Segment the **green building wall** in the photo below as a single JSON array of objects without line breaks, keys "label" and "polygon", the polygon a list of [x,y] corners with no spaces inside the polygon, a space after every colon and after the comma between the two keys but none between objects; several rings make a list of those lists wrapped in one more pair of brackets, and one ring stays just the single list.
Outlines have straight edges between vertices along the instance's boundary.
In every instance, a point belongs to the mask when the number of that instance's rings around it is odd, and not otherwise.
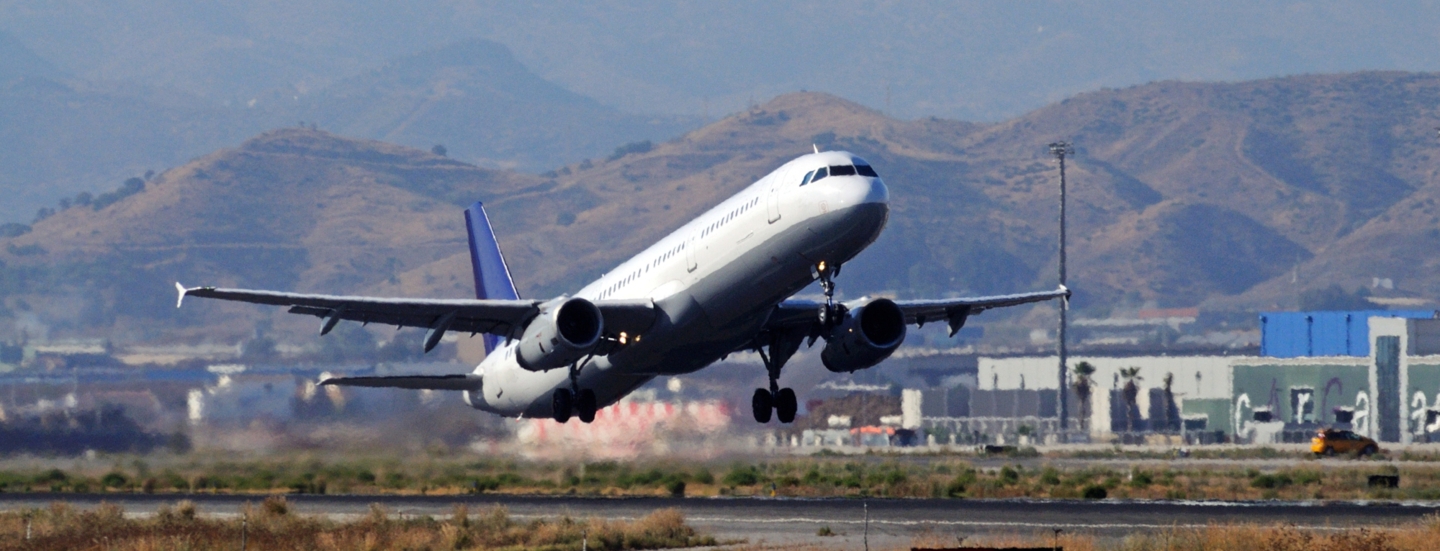
[{"label": "green building wall", "polygon": [[1231,420],[1231,400],[1223,398],[1213,399],[1184,399],[1181,405],[1181,414],[1185,416],[1201,414],[1206,416],[1207,420],[1206,427],[1207,431],[1223,430],[1227,435],[1233,435],[1233,424]]},{"label": "green building wall", "polygon": [[1305,421],[1327,424],[1334,422],[1333,408],[1340,406],[1355,407],[1360,392],[1370,395],[1368,361],[1358,357],[1354,362],[1346,363],[1333,361],[1319,362],[1273,362],[1233,365],[1230,419],[1225,430],[1233,434],[1235,414],[1239,414],[1241,421],[1252,419],[1253,407],[1270,405],[1274,420],[1289,422],[1297,420],[1292,390],[1312,389],[1310,413],[1306,416]]},{"label": "green building wall", "polygon": [[1440,407],[1440,357],[1432,356],[1418,357],[1410,356],[1407,372],[1407,390],[1405,398],[1406,410],[1411,413],[1409,422],[1405,425],[1410,434],[1421,434],[1425,432],[1421,426],[1426,420],[1424,409]]}]

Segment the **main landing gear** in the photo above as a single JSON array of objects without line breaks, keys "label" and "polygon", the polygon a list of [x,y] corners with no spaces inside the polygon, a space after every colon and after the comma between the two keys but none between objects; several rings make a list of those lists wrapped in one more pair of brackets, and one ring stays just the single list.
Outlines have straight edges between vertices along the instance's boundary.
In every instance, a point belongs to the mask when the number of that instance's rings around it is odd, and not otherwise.
[{"label": "main landing gear", "polygon": [[552,396],[552,410],[554,420],[560,423],[566,423],[574,413],[582,422],[588,424],[594,421],[597,410],[597,402],[595,393],[590,389],[580,389],[578,380],[581,369],[591,359],[587,357],[584,361],[573,364],[569,367],[570,388],[564,388],[556,389]]},{"label": "main landing gear", "polygon": [[[763,346],[757,345],[755,349],[760,355],[765,365],[769,381],[769,388],[756,389],[752,397],[752,413],[758,423],[768,423],[773,416],[786,425],[794,421],[798,408],[797,396],[792,388],[780,388],[778,381],[782,367],[798,349],[801,342],[806,338],[809,328],[798,332],[763,334],[758,340]],[[844,307],[836,305],[833,299],[835,287],[834,278],[839,273],[839,266],[830,266],[821,261],[812,268],[812,275],[820,281],[826,300],[818,313],[818,322],[826,331],[844,316]]]}]

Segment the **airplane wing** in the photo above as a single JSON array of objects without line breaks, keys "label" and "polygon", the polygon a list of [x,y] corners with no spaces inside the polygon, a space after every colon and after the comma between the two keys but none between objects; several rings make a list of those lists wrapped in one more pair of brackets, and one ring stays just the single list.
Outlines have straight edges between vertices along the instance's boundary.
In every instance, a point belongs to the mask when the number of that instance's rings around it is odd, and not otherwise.
[{"label": "airplane wing", "polygon": [[994,296],[940,299],[902,300],[895,301],[905,315],[907,323],[914,323],[921,326],[930,321],[946,320],[951,326],[951,337],[955,334],[968,316],[980,313],[989,309],[1013,306],[1056,299],[1068,299],[1072,293],[1068,288],[1061,286],[1055,290]]},{"label": "airplane wing", "polygon": [[[969,316],[991,309],[1070,297],[1071,291],[1061,285],[1056,290],[993,296],[949,298],[945,299],[900,300],[894,301],[904,314],[906,323],[922,326],[931,321],[946,321],[950,328],[950,335],[954,336]],[[795,330],[807,326],[813,326],[807,333],[816,335],[820,331],[817,314],[823,303],[807,300],[787,300],[778,305],[767,323],[766,329],[773,331]]]},{"label": "airplane wing", "polygon": [[[341,320],[430,329],[431,333],[426,337],[425,351],[432,349],[445,331],[493,334],[504,337],[515,337],[538,313],[543,301],[518,299],[427,299],[359,297],[206,287],[186,288],[177,282],[177,307],[189,296],[288,307],[290,313],[312,315],[323,319],[321,334],[326,334]],[[594,302],[602,314],[607,332],[641,333],[649,329],[656,317],[655,307],[650,300],[611,300]]]},{"label": "airplane wing", "polygon": [[377,376],[355,377],[331,377],[320,381],[319,386],[349,386],[379,388],[399,388],[425,390],[461,390],[478,391],[482,386],[482,376],[474,374],[455,374],[451,375],[421,376]]}]

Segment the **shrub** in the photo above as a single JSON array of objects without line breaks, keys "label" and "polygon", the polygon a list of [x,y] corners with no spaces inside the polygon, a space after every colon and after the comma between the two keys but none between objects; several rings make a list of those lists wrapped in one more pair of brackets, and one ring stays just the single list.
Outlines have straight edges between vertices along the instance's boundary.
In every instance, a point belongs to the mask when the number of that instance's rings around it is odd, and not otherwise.
[{"label": "shrub", "polygon": [[633,142],[622,145],[616,148],[612,154],[607,159],[607,161],[614,161],[631,154],[639,154],[648,152],[653,149],[653,143],[647,139],[643,141]]},{"label": "shrub", "polygon": [[676,478],[666,484],[666,489],[672,497],[684,497],[685,494],[686,484],[683,480]]},{"label": "shrub", "polygon": [[263,501],[261,507],[261,511],[265,516],[276,517],[282,517],[288,515],[290,510],[287,500],[282,496],[270,496]]},{"label": "shrub", "polygon": [[1061,483],[1058,471],[1052,467],[1045,468],[1040,477],[1041,483],[1053,486]]},{"label": "shrub", "polygon": [[753,466],[742,466],[737,464],[725,475],[722,481],[725,485],[732,486],[749,486],[759,484],[761,479],[758,469]]},{"label": "shrub", "polygon": [[999,482],[1006,485],[1018,483],[1020,475],[1019,471],[1010,465],[1006,465],[999,471]]},{"label": "shrub", "polygon": [[129,480],[121,473],[117,472],[110,472],[103,476],[100,481],[103,488],[120,488],[126,486]]},{"label": "shrub", "polygon": [[1082,490],[1082,497],[1086,499],[1106,499],[1108,496],[1108,492],[1103,486],[1095,485],[1089,485]]},{"label": "shrub", "polygon": [[1137,469],[1132,471],[1130,483],[1131,486],[1137,488],[1142,488],[1150,486],[1153,482],[1153,478],[1151,474]]},{"label": "shrub", "polygon": [[946,495],[950,497],[963,497],[967,490],[969,485],[974,483],[977,479],[977,474],[975,470],[967,468],[963,470],[953,479],[949,482],[946,488]]},{"label": "shrub", "polygon": [[1262,474],[1255,477],[1251,480],[1251,486],[1255,488],[1272,489],[1279,489],[1288,486],[1292,484],[1292,480],[1289,476],[1282,473],[1276,474]]},{"label": "shrub", "polygon": [[27,225],[18,223],[5,223],[0,225],[0,237],[10,238],[20,236],[30,232],[31,231],[31,227]]},{"label": "shrub", "polygon": [[693,481],[703,484],[714,484],[714,478],[711,472],[708,469],[702,468],[693,475]]}]

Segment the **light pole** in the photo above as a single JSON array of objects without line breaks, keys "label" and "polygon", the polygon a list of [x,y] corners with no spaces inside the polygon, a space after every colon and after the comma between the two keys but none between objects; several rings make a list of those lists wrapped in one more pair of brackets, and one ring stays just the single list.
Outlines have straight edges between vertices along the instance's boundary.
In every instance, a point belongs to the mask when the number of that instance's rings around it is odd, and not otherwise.
[{"label": "light pole", "polygon": [[[1068,428],[1067,347],[1067,323],[1068,297],[1062,297],[1060,301],[1057,343],[1058,367],[1058,416],[1062,440],[1066,440]],[[1049,144],[1049,152],[1059,160],[1060,178],[1059,243],[1059,256],[1058,267],[1059,283],[1062,288],[1067,286],[1066,260],[1066,195],[1065,162],[1066,156],[1073,153],[1073,148],[1069,142],[1060,141]]]}]

